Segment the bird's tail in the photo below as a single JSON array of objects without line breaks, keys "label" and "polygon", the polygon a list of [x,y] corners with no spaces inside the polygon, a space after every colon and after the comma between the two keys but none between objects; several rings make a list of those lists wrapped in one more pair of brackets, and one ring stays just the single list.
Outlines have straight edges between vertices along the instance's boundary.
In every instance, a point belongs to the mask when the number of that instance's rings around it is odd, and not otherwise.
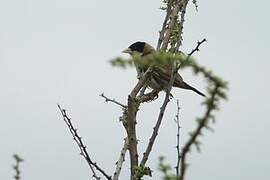
[{"label": "bird's tail", "polygon": [[195,88],[189,85],[185,82],[183,81],[181,85],[182,85],[181,88],[182,88],[194,91],[195,92],[200,95],[205,97],[205,94],[204,94]]}]

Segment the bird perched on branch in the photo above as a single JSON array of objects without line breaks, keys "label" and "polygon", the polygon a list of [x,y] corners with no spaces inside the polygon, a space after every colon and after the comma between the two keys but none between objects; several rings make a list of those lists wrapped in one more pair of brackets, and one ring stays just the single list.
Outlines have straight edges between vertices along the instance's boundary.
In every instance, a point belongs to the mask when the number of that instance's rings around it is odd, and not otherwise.
[{"label": "bird perched on branch", "polygon": [[[155,68],[154,69],[151,75],[151,79],[148,83],[147,85],[151,88],[155,90],[163,90],[167,87],[171,77],[172,67],[172,65],[168,65],[163,67]],[[143,57],[156,52],[156,51],[152,46],[145,42],[139,42],[139,41],[132,44],[126,49],[121,52],[130,54],[132,57],[135,53],[139,54]],[[175,75],[175,79],[173,85],[175,87],[181,88],[184,89],[191,90],[202,96],[206,96],[204,94],[195,88],[186,83],[178,72]],[[137,69],[138,79],[139,79],[148,68],[149,67],[141,66],[137,63],[135,63],[136,71]]]}]

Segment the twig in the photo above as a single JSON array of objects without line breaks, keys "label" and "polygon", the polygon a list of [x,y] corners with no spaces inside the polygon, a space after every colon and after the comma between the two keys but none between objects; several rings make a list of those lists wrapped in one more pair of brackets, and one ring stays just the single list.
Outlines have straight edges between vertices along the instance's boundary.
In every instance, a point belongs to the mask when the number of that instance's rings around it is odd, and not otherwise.
[{"label": "twig", "polygon": [[[192,50],[190,53],[189,52],[185,60],[189,60],[192,55],[197,51],[199,51],[199,48],[201,45],[202,44],[205,42],[206,42],[208,41],[204,38],[203,40],[197,42],[197,44],[195,48],[193,49]],[[179,63],[177,67],[177,70],[180,69],[181,65],[181,63]]]},{"label": "twig", "polygon": [[100,96],[104,98],[105,100],[105,102],[111,102],[116,104],[122,107],[123,108],[127,108],[127,106],[119,102],[114,99],[111,99],[105,96],[103,92]]},{"label": "twig", "polygon": [[112,178],[103,170],[97,165],[97,163],[92,161],[90,157],[82,140],[82,139],[81,135],[80,137],[77,130],[73,125],[71,121],[71,118],[68,117],[66,113],[66,110],[64,109],[58,104],[58,107],[62,115],[64,121],[68,127],[69,130],[72,135],[73,138],[78,146],[80,150],[80,153],[84,158],[89,166],[89,167],[93,174],[93,177],[98,180],[102,179],[101,178],[97,176],[97,175],[93,167],[95,167],[106,179],[111,180]]},{"label": "twig", "polygon": [[216,96],[218,95],[218,90],[219,86],[217,85],[216,85],[212,94],[211,95],[207,109],[203,117],[199,122],[199,123],[195,130],[191,135],[190,139],[187,141],[182,149],[181,154],[180,174],[180,176],[179,180],[184,180],[186,169],[186,156],[188,152],[189,152],[192,145],[196,145],[196,143],[198,143],[197,139],[201,132],[204,127],[207,127],[207,122],[211,116],[211,113],[214,108],[216,100],[217,100]]},{"label": "twig", "polygon": [[20,167],[20,163],[24,161],[23,160],[21,157],[18,156],[20,155],[14,154],[13,157],[15,159],[16,163],[13,167],[13,169],[14,169],[16,173],[14,177],[15,180],[20,180],[20,173],[21,175]]},{"label": "twig", "polygon": [[175,117],[175,121],[177,125],[177,136],[176,134],[177,139],[177,143],[176,147],[177,151],[177,163],[175,169],[176,167],[176,177],[179,177],[180,165],[181,156],[180,151],[180,127],[181,129],[180,124],[180,120],[179,116],[180,110],[179,100],[177,100],[177,112]]},{"label": "twig", "polygon": [[199,51],[199,49],[200,45],[204,43],[204,42],[208,42],[207,41],[205,38],[202,40],[197,42],[197,46],[188,54],[187,58],[188,58],[193,55],[194,52]]},{"label": "twig", "polygon": [[116,167],[112,180],[118,180],[122,167],[123,164],[125,160],[125,155],[128,148],[128,140],[126,137],[124,140],[124,144],[122,149],[120,153],[120,156],[117,162],[116,163]]}]

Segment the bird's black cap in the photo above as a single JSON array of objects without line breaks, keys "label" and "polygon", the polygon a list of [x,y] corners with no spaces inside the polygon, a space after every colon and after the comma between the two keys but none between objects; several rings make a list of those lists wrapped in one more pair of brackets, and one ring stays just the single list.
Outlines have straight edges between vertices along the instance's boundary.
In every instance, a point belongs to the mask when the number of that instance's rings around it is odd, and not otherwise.
[{"label": "bird's black cap", "polygon": [[136,42],[129,46],[129,47],[131,50],[132,51],[136,51],[140,53],[143,53],[144,48],[146,43],[145,42],[141,42],[139,41],[137,42]]}]

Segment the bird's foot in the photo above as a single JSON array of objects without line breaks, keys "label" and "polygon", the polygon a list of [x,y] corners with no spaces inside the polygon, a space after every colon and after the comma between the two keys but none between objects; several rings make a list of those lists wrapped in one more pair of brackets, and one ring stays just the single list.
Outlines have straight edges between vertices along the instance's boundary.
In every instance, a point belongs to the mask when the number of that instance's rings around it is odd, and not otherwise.
[{"label": "bird's foot", "polygon": [[159,97],[158,95],[159,91],[155,90],[154,90],[151,92],[137,97],[138,101],[142,103],[144,102],[148,102],[153,101]]}]

